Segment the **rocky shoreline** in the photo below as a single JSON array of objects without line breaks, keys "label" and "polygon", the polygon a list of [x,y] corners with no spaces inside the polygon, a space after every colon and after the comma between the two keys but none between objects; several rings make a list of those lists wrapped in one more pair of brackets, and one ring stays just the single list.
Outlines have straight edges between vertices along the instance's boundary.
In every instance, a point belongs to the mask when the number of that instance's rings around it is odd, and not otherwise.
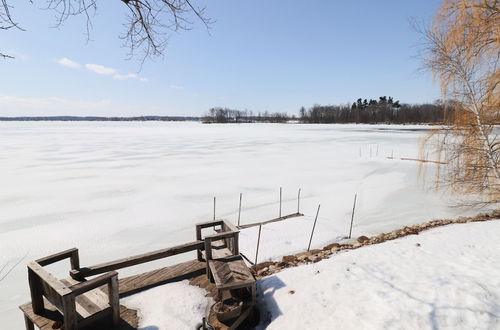
[{"label": "rocky shoreline", "polygon": [[276,273],[284,269],[317,262],[323,259],[328,258],[339,251],[345,250],[356,249],[366,245],[377,244],[387,241],[410,235],[417,235],[421,232],[432,228],[454,224],[495,220],[500,220],[500,210],[496,210],[490,213],[480,214],[473,217],[462,217],[455,219],[450,219],[434,220],[420,224],[409,226],[386,233],[384,233],[371,237],[359,236],[356,243],[332,243],[325,246],[321,249],[316,249],[291,255],[283,256],[281,261],[268,261],[257,264],[252,268],[257,279],[259,279]]}]

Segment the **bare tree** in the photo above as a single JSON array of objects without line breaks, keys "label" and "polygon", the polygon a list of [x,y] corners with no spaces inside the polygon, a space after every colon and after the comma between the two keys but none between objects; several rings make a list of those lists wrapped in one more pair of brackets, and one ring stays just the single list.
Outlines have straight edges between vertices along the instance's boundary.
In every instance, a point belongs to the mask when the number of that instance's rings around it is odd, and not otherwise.
[{"label": "bare tree", "polygon": [[425,141],[424,148],[430,146],[432,140],[441,160],[446,163],[445,168],[438,172],[439,180],[449,184],[458,192],[483,194],[490,203],[498,203],[500,196],[500,170],[498,164],[500,145],[494,124],[499,123],[500,99],[500,72],[498,67],[500,56],[500,0],[445,0],[431,27],[422,30],[426,40],[424,65],[431,70],[439,82],[445,99],[451,100],[455,110],[451,121],[452,125],[435,130]]},{"label": "bare tree", "polygon": [[[199,20],[208,28],[213,21],[205,16],[205,7],[195,6],[193,0],[111,0],[120,1],[130,10],[127,20],[124,25],[125,31],[120,37],[124,40],[124,45],[130,50],[129,54],[130,58],[138,54],[143,60],[151,56],[160,56],[164,53],[170,33],[182,30],[189,30],[194,23],[193,18]],[[73,16],[84,15],[86,19],[86,29],[88,38],[92,27],[92,19],[98,7],[99,0],[45,0],[47,9],[56,13],[56,26],[60,26],[66,20]],[[1,0],[0,13],[0,29],[5,30],[16,27],[22,29],[19,25],[14,22],[11,13],[13,6],[6,0]],[[12,57],[1,52],[0,57]],[[34,0],[29,0],[32,4]]]}]

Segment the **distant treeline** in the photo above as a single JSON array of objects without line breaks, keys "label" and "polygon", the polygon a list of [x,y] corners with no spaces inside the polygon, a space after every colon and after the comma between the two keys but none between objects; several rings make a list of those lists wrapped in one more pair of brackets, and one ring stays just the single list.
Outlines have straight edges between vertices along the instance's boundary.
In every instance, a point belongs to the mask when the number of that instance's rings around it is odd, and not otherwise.
[{"label": "distant treeline", "polygon": [[110,117],[88,116],[55,116],[33,117],[26,116],[24,117],[0,117],[0,121],[198,121],[201,119],[198,117],[174,116],[147,116],[125,117]]},{"label": "distant treeline", "polygon": [[254,115],[253,111],[246,110],[242,110],[244,111],[232,109],[219,107],[215,107],[210,109],[202,119],[203,123],[239,123],[262,122],[266,122],[279,123],[286,122],[290,120],[295,119],[295,116],[290,116],[286,113],[271,113],[267,111],[262,113],[260,112]]},{"label": "distant treeline", "polygon": [[349,105],[314,105],[308,109],[301,107],[298,117],[284,113],[272,113],[266,112],[255,115],[252,111],[246,110],[242,111],[233,109],[219,107],[211,108],[202,119],[205,123],[232,123],[255,122],[284,122],[297,120],[303,123],[393,123],[397,124],[410,123],[444,123],[446,118],[450,119],[453,114],[453,106],[449,104],[446,106],[442,101],[437,101],[433,103],[417,104],[409,104],[401,103],[391,97],[381,96],[378,100],[372,99],[364,99],[360,98]]},{"label": "distant treeline", "polygon": [[453,115],[453,107],[438,101],[432,104],[427,103],[423,104],[402,104],[398,101],[394,101],[392,97],[381,96],[378,100],[371,99],[369,100],[360,98],[355,102],[350,105],[315,105],[307,110],[303,107],[299,110],[301,122],[310,123],[395,123],[399,124],[406,123],[444,123],[446,114],[446,119]]}]

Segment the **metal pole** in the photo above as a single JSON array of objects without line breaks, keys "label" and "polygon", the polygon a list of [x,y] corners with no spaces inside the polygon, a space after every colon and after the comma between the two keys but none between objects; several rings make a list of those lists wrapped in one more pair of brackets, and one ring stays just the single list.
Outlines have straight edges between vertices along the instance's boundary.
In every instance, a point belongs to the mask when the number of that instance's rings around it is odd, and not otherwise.
[{"label": "metal pole", "polygon": [[317,220],[320,208],[320,205],[318,205],[318,207],[316,215],[313,226],[311,234],[309,243],[307,251],[309,251],[311,245],[314,232]]},{"label": "metal pole", "polygon": [[255,263],[253,264],[257,265],[257,261],[259,249],[260,243],[261,229],[262,225],[259,225],[258,239],[257,244],[255,259]]},{"label": "metal pole", "polygon": [[356,204],[357,194],[355,194],[355,196],[353,206],[351,221],[350,225],[349,236],[348,238],[350,239],[351,237],[353,222],[355,209]]},{"label": "metal pole", "polygon": [[282,187],[280,187],[280,196],[279,211],[279,218],[281,218],[282,201]]},{"label": "metal pole", "polygon": [[213,213],[213,221],[215,221],[216,217],[216,197],[214,197]]},{"label": "metal pole", "polygon": [[241,209],[242,197],[242,193],[240,193],[239,205],[238,220],[238,226],[240,226],[240,221]]},{"label": "metal pole", "polygon": [[297,213],[300,213],[300,196],[301,190],[299,187],[298,194],[298,200]]}]

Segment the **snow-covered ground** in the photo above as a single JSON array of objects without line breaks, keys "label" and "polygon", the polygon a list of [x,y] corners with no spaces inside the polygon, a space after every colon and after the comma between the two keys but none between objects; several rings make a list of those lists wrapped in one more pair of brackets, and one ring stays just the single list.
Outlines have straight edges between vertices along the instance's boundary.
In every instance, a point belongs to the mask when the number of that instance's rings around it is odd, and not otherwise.
[{"label": "snow-covered ground", "polygon": [[497,240],[500,235],[500,220],[491,222],[460,224],[436,228],[425,232],[376,245],[369,245],[356,250],[344,251],[317,263],[285,270],[258,282],[259,294],[258,301],[263,307],[261,328],[274,329],[450,329],[500,329],[500,247]]},{"label": "snow-covered ground", "polygon": [[210,307],[214,302],[212,298],[206,297],[206,290],[191,285],[185,280],[180,282],[171,283],[161,286],[121,299],[120,303],[128,307],[139,311],[140,322],[139,329],[165,330],[174,329],[179,330],[183,329],[190,330],[197,329]]},{"label": "snow-covered ground", "polygon": [[[421,126],[347,125],[293,125],[271,124],[207,125],[195,123],[135,122],[0,122],[0,294],[0,319],[12,329],[22,327],[22,317],[16,306],[30,299],[24,262],[75,246],[79,248],[82,266],[187,242],[195,238],[194,223],[212,219],[213,196],[217,196],[216,215],[237,222],[239,192],[243,193],[242,224],[278,217],[279,186],[283,187],[283,214],[296,212],[297,190],[302,189],[301,210],[306,216],[263,227],[259,260],[305,250],[317,205],[322,204],[313,244],[313,248],[347,235],[354,193],[358,196],[353,234],[357,236],[374,234],[433,219],[471,214],[477,211],[456,208],[448,194],[431,190],[428,183],[422,185],[417,175],[418,164],[412,161],[390,160],[387,156],[415,158],[418,153],[418,140],[427,130]],[[242,253],[254,258],[257,228],[242,231],[240,242]],[[131,268],[120,272],[121,276],[162,265],[193,258],[195,254],[186,254],[165,260]],[[57,276],[65,276],[69,266],[65,263],[50,268]]]}]

